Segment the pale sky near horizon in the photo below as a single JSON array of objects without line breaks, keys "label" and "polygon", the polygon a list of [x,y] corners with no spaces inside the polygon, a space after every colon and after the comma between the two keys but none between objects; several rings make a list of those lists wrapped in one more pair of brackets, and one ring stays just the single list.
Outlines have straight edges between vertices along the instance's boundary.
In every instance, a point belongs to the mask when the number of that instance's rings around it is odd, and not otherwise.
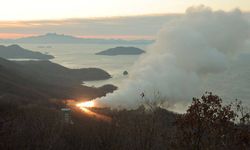
[{"label": "pale sky near horizon", "polygon": [[88,38],[112,38],[135,39],[152,39],[154,36],[164,23],[176,17],[170,14],[184,13],[188,7],[195,6],[204,5],[213,9],[214,10],[221,10],[228,11],[237,8],[244,12],[250,12],[250,0],[1,0],[0,17],[0,38],[18,38],[45,34],[50,32]]},{"label": "pale sky near horizon", "polygon": [[221,9],[226,11],[235,8],[239,8],[243,11],[250,11],[250,0],[7,0],[1,1],[0,17],[0,21],[27,20],[51,20],[55,19],[78,18],[101,17],[124,16],[151,14],[174,13],[183,13],[190,6],[198,5],[202,4],[210,7],[216,10]]}]

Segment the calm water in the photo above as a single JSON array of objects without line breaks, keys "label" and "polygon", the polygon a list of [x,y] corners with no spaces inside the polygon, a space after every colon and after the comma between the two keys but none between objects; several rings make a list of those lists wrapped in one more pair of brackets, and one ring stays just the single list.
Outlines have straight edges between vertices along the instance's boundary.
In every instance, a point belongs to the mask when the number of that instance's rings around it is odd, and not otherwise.
[{"label": "calm water", "polygon": [[[45,53],[49,53],[57,58],[50,60],[69,68],[82,68],[95,67],[103,69],[110,73],[112,76],[112,78],[107,80],[86,82],[84,84],[88,86],[94,86],[98,87],[107,84],[113,84],[119,87],[124,79],[126,79],[126,76],[123,76],[123,71],[127,70],[129,73],[132,67],[132,66],[139,57],[140,56],[135,55],[125,56],[109,56],[95,55],[95,53],[104,50],[118,46],[123,46],[121,45],[108,45],[86,44],[52,44],[48,45],[38,44],[18,44],[27,49],[35,51],[39,51]],[[244,101],[244,103],[250,105],[250,100],[249,102],[250,94],[250,64],[250,53],[246,54],[239,55],[239,61],[236,63],[231,63],[227,71],[222,74],[213,74],[206,76],[206,80],[204,80],[204,91],[212,91],[230,101],[232,101],[236,98]],[[145,50],[147,46],[139,45],[132,45]]]},{"label": "calm water", "polygon": [[[118,56],[113,56],[95,55],[95,53],[111,48],[118,46],[123,46],[121,45],[108,45],[104,44],[100,45],[96,44],[52,44],[48,45],[38,44],[18,44],[24,48],[35,51],[39,51],[43,53],[48,53],[56,57],[56,58],[51,61],[62,65],[69,68],[82,68],[95,67],[103,69],[108,72],[112,75],[112,79],[101,81],[93,81],[83,83],[89,86],[94,86],[98,87],[107,84],[113,84],[119,86],[122,81],[127,77],[123,75],[123,71],[127,70],[129,73],[131,67],[138,58],[138,55],[132,55],[128,56],[124,55]],[[133,46],[144,49],[147,47],[143,45],[131,45]]]}]

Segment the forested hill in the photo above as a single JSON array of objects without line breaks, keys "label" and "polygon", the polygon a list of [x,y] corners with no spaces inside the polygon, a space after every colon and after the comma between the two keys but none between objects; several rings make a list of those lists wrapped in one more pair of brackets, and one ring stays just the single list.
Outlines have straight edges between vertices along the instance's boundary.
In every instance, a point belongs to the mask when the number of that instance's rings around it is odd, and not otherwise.
[{"label": "forested hill", "polygon": [[82,80],[96,80],[107,79],[111,76],[106,72],[100,69],[93,68],[87,69],[69,69],[54,63],[47,61],[36,61],[18,62],[14,62],[10,61],[0,58],[0,97],[8,95],[15,96],[28,99],[37,99],[60,98],[64,99],[67,98],[94,98],[105,95],[106,93],[111,92],[117,88],[111,85],[107,85],[103,87],[98,88],[94,88],[81,85]]}]

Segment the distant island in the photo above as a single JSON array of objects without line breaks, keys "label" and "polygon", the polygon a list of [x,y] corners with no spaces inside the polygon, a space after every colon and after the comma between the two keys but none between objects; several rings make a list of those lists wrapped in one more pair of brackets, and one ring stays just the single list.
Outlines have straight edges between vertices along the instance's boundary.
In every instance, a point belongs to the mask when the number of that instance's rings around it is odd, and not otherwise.
[{"label": "distant island", "polygon": [[96,55],[108,55],[112,56],[121,55],[139,55],[145,53],[145,51],[141,49],[134,47],[114,47],[116,48],[112,48],[96,53]]},{"label": "distant island", "polygon": [[125,76],[127,76],[128,75],[128,71],[124,71],[123,74]]},{"label": "distant island", "polygon": [[145,39],[139,40],[132,40],[114,39],[108,39],[90,38],[82,38],[76,37],[69,35],[60,34],[54,33],[46,33],[48,34],[35,36],[21,38],[15,39],[0,39],[0,43],[20,43],[39,44],[115,44],[134,45],[139,45],[150,44],[154,42],[154,40],[143,40]]},{"label": "distant island", "polygon": [[53,59],[54,57],[54,56],[46,54],[43,54],[39,52],[36,52],[29,50],[23,48],[18,45],[12,45],[8,46],[0,45],[0,57],[8,59],[33,59],[46,60]]}]

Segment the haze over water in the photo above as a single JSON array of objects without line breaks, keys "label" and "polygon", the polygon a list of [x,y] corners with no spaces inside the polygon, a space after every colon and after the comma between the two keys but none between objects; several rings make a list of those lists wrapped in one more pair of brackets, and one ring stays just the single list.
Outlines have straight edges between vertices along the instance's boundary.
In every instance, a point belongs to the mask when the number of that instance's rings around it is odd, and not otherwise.
[{"label": "haze over water", "polygon": [[[99,55],[95,55],[95,53],[105,50],[109,48],[113,48],[122,45],[102,44],[18,44],[21,46],[28,49],[35,51],[39,51],[43,53],[48,53],[56,57],[54,59],[50,60],[69,68],[88,68],[92,67],[104,69],[106,71],[111,74],[112,78],[108,80],[98,81],[91,81],[85,82],[85,85],[91,86],[95,86],[99,87],[105,84],[113,84],[119,87],[119,86],[124,79],[127,77],[123,75],[123,71],[127,71],[129,72],[134,63],[139,57],[139,55],[125,55],[111,56]],[[147,46],[145,45],[123,45],[126,46],[134,46],[145,50]]]}]

